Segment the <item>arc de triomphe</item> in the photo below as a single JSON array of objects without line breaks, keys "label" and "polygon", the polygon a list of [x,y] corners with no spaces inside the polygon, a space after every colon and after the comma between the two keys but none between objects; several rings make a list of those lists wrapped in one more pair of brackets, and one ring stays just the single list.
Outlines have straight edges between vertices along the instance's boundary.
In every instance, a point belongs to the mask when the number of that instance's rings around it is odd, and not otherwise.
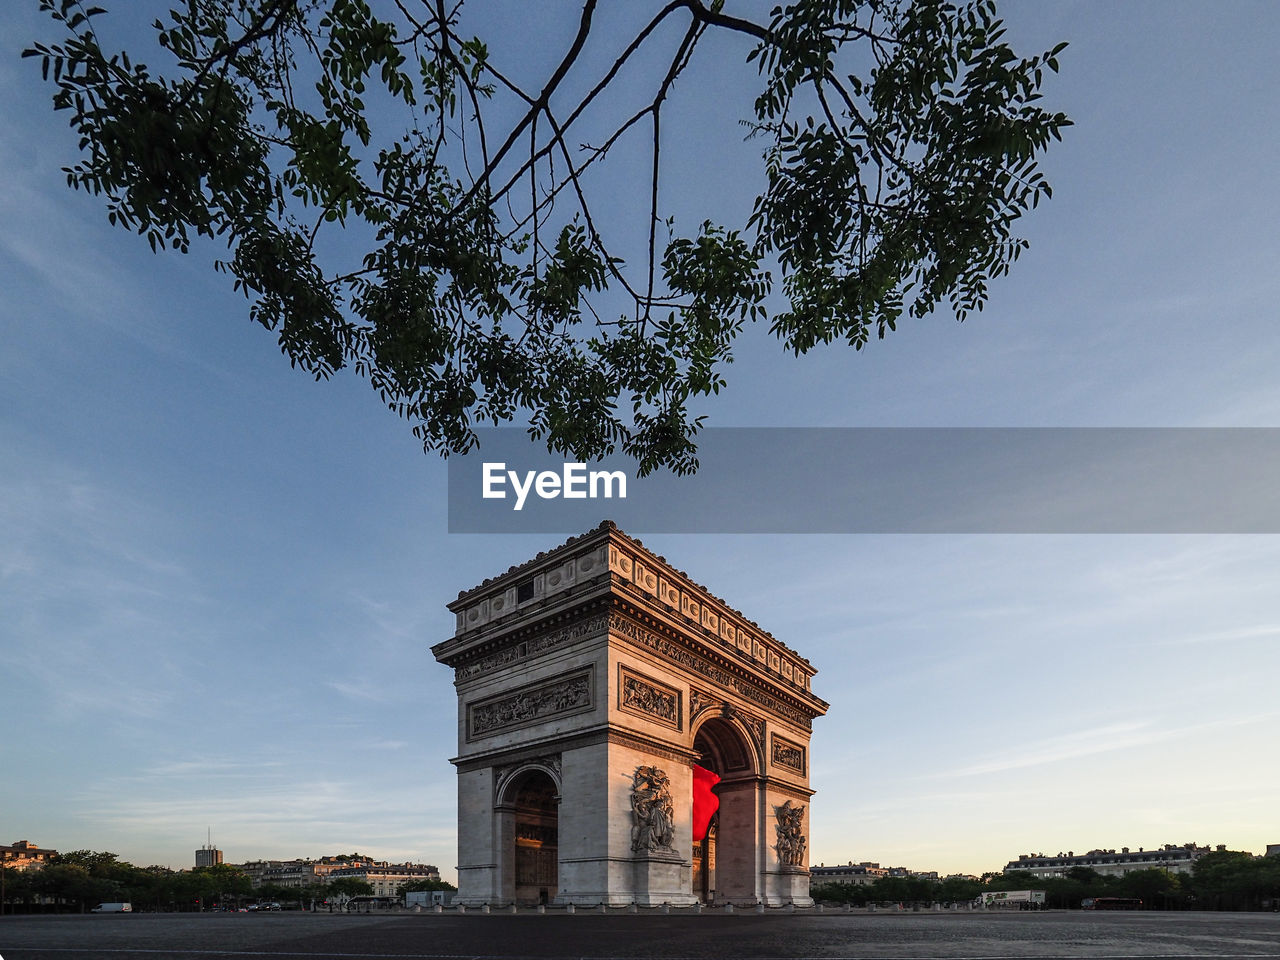
[{"label": "arc de triomphe", "polygon": [[695,902],[808,905],[809,753],[811,722],[829,706],[809,689],[814,669],[806,660],[606,521],[599,527],[461,594],[449,608],[456,616],[456,635],[433,648],[436,659],[454,669],[458,701],[459,903],[691,904]]}]

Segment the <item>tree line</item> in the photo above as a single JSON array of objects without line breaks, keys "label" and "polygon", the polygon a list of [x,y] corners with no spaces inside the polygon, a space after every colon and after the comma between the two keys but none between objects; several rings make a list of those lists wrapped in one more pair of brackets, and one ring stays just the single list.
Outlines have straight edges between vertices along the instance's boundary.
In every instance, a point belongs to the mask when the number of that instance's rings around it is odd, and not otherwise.
[{"label": "tree line", "polygon": [[1141,899],[1145,910],[1243,910],[1280,909],[1280,857],[1257,857],[1241,851],[1216,851],[1196,859],[1190,873],[1182,874],[1159,868],[1136,870],[1120,876],[1104,875],[1089,867],[1070,867],[1061,878],[1040,878],[1026,871],[986,874],[980,881],[957,876],[939,880],[917,877],[882,877],[867,885],[831,883],[813,885],[812,896],[819,902],[865,905],[869,903],[909,903],[913,904],[960,903],[975,900],[985,891],[1037,889],[1046,891],[1045,906],[1052,909],[1076,909],[1086,898],[1117,897]]},{"label": "tree line", "polygon": [[[164,912],[190,912],[221,908],[236,908],[250,903],[273,902],[301,908],[336,897],[350,897],[374,894],[372,885],[356,877],[339,877],[327,882],[298,887],[265,884],[255,887],[247,874],[229,863],[180,871],[157,865],[142,867],[120,860],[115,853],[80,850],[59,854],[43,868],[23,871],[5,871],[3,899],[4,912],[84,912],[103,902],[130,902],[136,910]],[[445,881],[423,879],[402,886],[401,893],[415,890],[456,889]]]}]

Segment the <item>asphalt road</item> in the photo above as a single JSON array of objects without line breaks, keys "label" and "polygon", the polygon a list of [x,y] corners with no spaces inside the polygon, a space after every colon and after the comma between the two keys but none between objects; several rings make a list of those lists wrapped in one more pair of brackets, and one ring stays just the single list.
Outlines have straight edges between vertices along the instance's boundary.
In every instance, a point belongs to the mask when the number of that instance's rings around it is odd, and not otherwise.
[{"label": "asphalt road", "polygon": [[153,960],[158,957],[216,960],[253,957],[303,958],[401,958],[405,960],[459,960],[463,958],[716,958],[945,958],[963,960],[1030,958],[1280,958],[1280,914],[1047,912],[1021,913],[794,915],[536,915],[504,916],[411,914],[360,916],[291,913],[257,914],[52,916],[0,918],[0,956],[5,960]]}]

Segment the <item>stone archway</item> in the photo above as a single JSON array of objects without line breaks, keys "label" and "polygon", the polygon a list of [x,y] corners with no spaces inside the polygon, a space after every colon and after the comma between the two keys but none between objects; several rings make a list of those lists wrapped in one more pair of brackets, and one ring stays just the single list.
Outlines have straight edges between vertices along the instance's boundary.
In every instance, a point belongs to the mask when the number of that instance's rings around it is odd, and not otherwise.
[{"label": "stone archway", "polygon": [[706,836],[693,850],[693,892],[702,902],[755,900],[759,895],[760,856],[758,851],[760,792],[759,760],[744,733],[729,718],[711,717],[698,726],[692,746],[698,758],[695,762],[720,778],[713,790],[720,802]]},{"label": "stone archway", "polygon": [[551,902],[557,894],[559,878],[559,791],[556,783],[545,770],[534,767],[515,773],[505,785],[494,813],[499,820],[497,833],[504,839],[501,861],[499,900],[528,905]]},{"label": "stone archway", "polygon": [[[806,659],[608,522],[463,593],[450,606],[456,617],[456,635],[432,648],[438,660],[454,669],[458,703],[458,900],[464,905],[551,902],[584,905],[691,905],[700,899],[741,904],[810,904],[806,855],[810,796],[808,752],[812,723],[828,706],[810,690],[814,669]],[[720,777],[714,840],[694,840],[692,800],[699,759]]]}]

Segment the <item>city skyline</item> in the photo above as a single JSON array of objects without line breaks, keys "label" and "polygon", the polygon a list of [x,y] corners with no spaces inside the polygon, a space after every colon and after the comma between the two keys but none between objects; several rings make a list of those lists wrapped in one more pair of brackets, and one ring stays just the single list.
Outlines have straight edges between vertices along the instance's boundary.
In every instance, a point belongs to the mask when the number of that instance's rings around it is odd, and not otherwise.
[{"label": "city skyline", "polygon": [[[456,881],[456,707],[451,674],[429,651],[454,631],[446,604],[479,582],[564,541],[553,535],[448,535],[446,471],[354,376],[319,385],[291,368],[211,264],[217,247],[153,256],[144,240],[110,229],[101,200],[68,190],[60,167],[75,161],[75,139],[21,48],[49,28],[31,4],[0,9],[0,81],[12,120],[0,133],[0,279],[6,347],[0,354],[0,673],[8,687],[0,705],[0,840],[112,851],[134,864],[188,864],[199,831],[211,827],[229,861],[338,849],[432,864]],[[657,535],[627,530],[814,664],[813,691],[832,705],[812,733],[812,863],[876,862],[979,875],[1028,852],[1197,842],[1257,852],[1280,839],[1272,682],[1280,668],[1280,539],[1261,535]],[[1036,51],[1070,41],[1046,98],[1076,123],[1044,159],[1055,196],[1019,226],[1032,245],[981,312],[960,325],[941,314],[910,323],[859,353],[835,348],[793,360],[760,328],[744,335],[726,390],[707,411],[711,426],[1280,426],[1275,156],[1280,145],[1280,67],[1270,49],[1280,11],[1268,4],[1135,3],[1116,8],[1066,3],[1003,8],[1015,46]],[[736,119],[717,116],[705,66],[680,91],[671,126],[735,137]],[[757,174],[716,169],[710,195]],[[517,20],[518,33],[556,37],[557,24]],[[690,206],[707,164],[685,159]]]},{"label": "city skyline", "polygon": [[[1042,852],[1019,853],[1007,858],[1002,868],[984,872],[997,873],[1019,868],[1020,861],[1073,859],[1081,860],[1097,854],[1124,855],[1110,859],[1129,864],[1129,853],[1154,855],[1171,850],[1185,860],[1186,849],[1201,852],[1227,849],[1225,844],[1198,844],[1192,840],[1179,844],[1162,844],[1158,846],[1113,848],[1099,847],[1081,848],[1079,854],[1073,850],[1059,851],[1056,855]],[[356,851],[349,853],[272,857],[250,856],[227,860],[221,847],[210,843],[194,850],[195,859],[199,861],[201,853],[210,852],[218,855],[213,862],[235,868],[253,864],[274,863],[304,864],[348,860],[398,866],[421,866],[438,869],[436,865],[392,858],[377,859]],[[827,861],[815,858],[810,865],[817,867],[857,866],[874,868],[884,875],[892,874],[948,876],[940,871],[917,864],[892,864],[875,860]],[[70,848],[59,849],[23,839],[15,842],[29,844],[32,851],[37,851],[43,856],[71,852]],[[198,869],[210,865],[198,863],[182,866],[171,864],[144,864],[134,862],[134,866],[162,866],[178,870]],[[1258,857],[1270,855],[1280,844],[1263,843],[1264,853],[1256,853],[1252,848],[1239,851]],[[982,876],[969,872],[957,871],[949,875]],[[1157,866],[1166,866],[1158,856],[1152,861]],[[100,852],[101,848],[91,846],[86,849]]]}]

